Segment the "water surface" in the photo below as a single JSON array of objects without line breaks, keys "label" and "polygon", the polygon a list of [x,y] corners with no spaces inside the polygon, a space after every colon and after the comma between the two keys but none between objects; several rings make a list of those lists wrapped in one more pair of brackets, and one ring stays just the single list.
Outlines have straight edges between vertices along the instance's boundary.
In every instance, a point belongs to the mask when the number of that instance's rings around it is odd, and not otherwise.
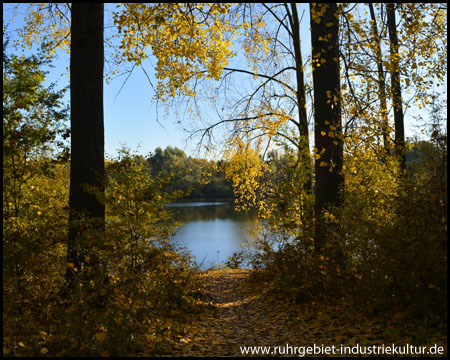
[{"label": "water surface", "polygon": [[256,229],[258,224],[255,214],[249,213],[235,212],[233,202],[217,202],[194,202],[169,204],[167,205],[173,213],[176,220],[183,222],[172,240],[173,243],[186,247],[195,258],[196,262],[200,265],[200,269],[206,269],[225,262],[235,252],[242,250],[241,245],[245,240],[250,238],[249,230]]}]

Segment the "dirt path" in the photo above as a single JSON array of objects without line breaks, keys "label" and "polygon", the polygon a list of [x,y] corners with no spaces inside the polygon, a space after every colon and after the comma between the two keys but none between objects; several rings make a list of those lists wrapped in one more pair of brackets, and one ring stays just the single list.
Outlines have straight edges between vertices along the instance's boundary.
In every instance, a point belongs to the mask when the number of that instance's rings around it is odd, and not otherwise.
[{"label": "dirt path", "polygon": [[210,311],[202,314],[199,320],[186,333],[177,346],[180,355],[201,356],[243,356],[239,347],[250,346],[274,346],[288,344],[300,344],[301,334],[297,331],[299,326],[298,319],[290,317],[284,312],[280,311],[274,303],[270,304],[247,288],[244,283],[250,274],[250,270],[214,270],[203,273],[207,284],[207,298],[212,306]]},{"label": "dirt path", "polygon": [[[187,327],[175,346],[174,356],[252,356],[251,351],[246,354],[241,352],[241,347],[266,347],[271,353],[265,356],[289,355],[298,357],[299,353],[289,353],[285,351],[300,351],[292,348],[314,346],[325,347],[334,345],[336,349],[343,345],[350,347],[357,345],[370,346],[382,346],[386,344],[418,344],[420,337],[417,325],[404,320],[401,316],[387,317],[368,317],[349,308],[335,305],[297,304],[293,306],[285,301],[276,301],[263,295],[261,291],[254,291],[245,284],[252,270],[227,270],[213,270],[203,272],[201,276],[205,278],[207,293],[205,297],[208,304],[208,310],[196,315],[193,324]],[[428,335],[427,344],[439,344],[446,347],[446,335],[442,331],[434,336]],[[286,343],[290,346],[291,350],[286,350]],[[333,356],[342,356],[339,352]],[[282,352],[274,355],[273,351]],[[281,347],[279,351],[274,348]]]}]

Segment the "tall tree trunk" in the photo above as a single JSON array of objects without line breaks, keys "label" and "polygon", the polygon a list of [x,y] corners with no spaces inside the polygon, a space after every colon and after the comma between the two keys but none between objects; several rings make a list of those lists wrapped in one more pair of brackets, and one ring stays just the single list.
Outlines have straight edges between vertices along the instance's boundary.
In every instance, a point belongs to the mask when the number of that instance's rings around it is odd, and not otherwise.
[{"label": "tall tree trunk", "polygon": [[295,57],[296,67],[297,96],[297,100],[299,115],[299,139],[298,154],[301,166],[305,169],[304,174],[303,188],[308,194],[312,192],[312,178],[310,161],[309,134],[306,107],[306,98],[304,81],[304,77],[302,57],[300,35],[300,28],[297,8],[295,3],[291,3],[291,15],[286,4],[286,9],[288,13],[292,31],[292,37]]},{"label": "tall tree trunk", "polygon": [[96,195],[86,191],[86,185],[96,190],[100,195],[104,193],[104,133],[103,110],[103,69],[104,59],[103,28],[104,6],[100,3],[73,3],[71,11],[72,16],[71,25],[70,89],[71,93],[71,162],[69,206],[69,239],[68,244],[66,280],[68,286],[72,288],[79,280],[78,276],[82,264],[89,253],[89,249],[93,244],[86,242],[85,231],[89,228],[97,229],[96,236],[99,240],[104,236],[105,216],[105,205]]},{"label": "tall tree trunk", "polygon": [[386,86],[385,81],[384,70],[382,60],[381,46],[381,42],[377,27],[375,14],[373,4],[369,2],[369,7],[371,16],[372,24],[372,30],[375,41],[375,52],[377,65],[378,77],[378,92],[380,100],[381,120],[381,129],[383,140],[385,154],[388,155],[390,154],[390,150],[388,112],[387,105]]},{"label": "tall tree trunk", "polygon": [[328,236],[324,224],[323,211],[332,206],[338,206],[342,203],[344,179],[342,174],[343,156],[343,142],[341,121],[340,94],[339,41],[338,43],[339,21],[336,3],[317,3],[310,4],[314,94],[315,131],[314,131],[316,154],[321,156],[315,160],[315,252],[320,254]]},{"label": "tall tree trunk", "polygon": [[394,112],[395,138],[394,142],[395,148],[395,152],[400,158],[400,167],[403,173],[406,171],[405,137],[404,134],[404,119],[402,107],[402,98],[400,82],[399,53],[398,52],[399,46],[397,36],[395,14],[394,4],[391,3],[386,4],[387,16],[387,21],[389,33],[391,62],[391,89]]}]

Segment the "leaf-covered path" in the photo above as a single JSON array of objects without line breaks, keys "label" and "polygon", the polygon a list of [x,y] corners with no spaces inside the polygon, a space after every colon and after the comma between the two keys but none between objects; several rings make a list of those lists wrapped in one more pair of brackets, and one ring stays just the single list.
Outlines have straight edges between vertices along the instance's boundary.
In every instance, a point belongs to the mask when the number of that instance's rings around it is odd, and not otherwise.
[{"label": "leaf-covered path", "polygon": [[[286,352],[285,347],[275,351],[275,347],[283,347],[287,344],[292,347],[319,346],[334,346],[339,350],[342,343],[347,346],[363,345],[368,346],[378,346],[396,344],[400,345],[411,344],[419,345],[420,336],[426,336],[429,344],[441,343],[443,346],[447,340],[436,334],[421,334],[417,332],[417,324],[412,324],[404,320],[400,314],[394,318],[386,317],[369,318],[345,308],[330,305],[298,304],[294,306],[285,301],[276,300],[269,296],[264,295],[264,291],[254,291],[246,282],[252,270],[235,270],[223,269],[202,272],[201,276],[205,278],[206,288],[205,300],[208,304],[207,310],[197,316],[193,324],[187,327],[175,346],[173,355],[186,356],[251,356],[251,351],[246,354],[241,352],[241,347],[266,347],[272,353],[266,355],[275,356],[274,351]],[[338,352],[334,356],[341,356]],[[297,355],[286,353],[285,355]]]},{"label": "leaf-covered path", "polygon": [[[240,346],[253,346],[285,343],[289,335],[294,343],[294,339],[289,331],[289,326],[283,314],[274,311],[244,284],[245,279],[249,276],[250,270],[215,270],[204,272],[201,276],[205,277],[207,288],[206,300],[210,303],[209,311],[202,314],[198,322],[194,324],[180,341],[178,349],[182,355],[203,356],[241,356]],[[279,326],[279,322],[283,322],[283,326]]]}]

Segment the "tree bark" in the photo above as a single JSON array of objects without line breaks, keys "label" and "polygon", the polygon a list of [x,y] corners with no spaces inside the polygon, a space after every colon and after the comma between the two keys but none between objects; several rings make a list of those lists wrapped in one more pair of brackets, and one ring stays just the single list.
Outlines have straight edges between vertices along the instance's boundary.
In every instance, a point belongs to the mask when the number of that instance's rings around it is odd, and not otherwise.
[{"label": "tree bark", "polygon": [[369,7],[371,16],[372,24],[372,31],[375,39],[376,45],[376,57],[378,76],[378,92],[380,100],[381,120],[381,130],[383,139],[385,155],[389,155],[390,153],[389,129],[388,116],[387,103],[386,88],[384,70],[382,59],[381,46],[381,42],[377,27],[375,14],[373,4],[369,2]]},{"label": "tree bark", "polygon": [[309,195],[312,191],[312,178],[310,161],[309,134],[306,107],[306,98],[304,81],[304,77],[302,57],[300,35],[300,27],[296,4],[291,2],[291,13],[289,19],[291,23],[293,45],[294,49],[296,69],[297,96],[297,100],[299,116],[299,146],[298,148],[299,158],[301,166],[305,168],[304,175],[303,188]]},{"label": "tree bark", "polygon": [[402,107],[402,98],[400,80],[399,55],[398,50],[399,48],[397,36],[395,14],[394,4],[390,3],[386,4],[387,16],[387,21],[389,33],[391,62],[391,92],[394,110],[395,139],[394,142],[395,152],[400,159],[400,168],[404,173],[406,170],[405,138],[404,133],[404,119]]},{"label": "tree bark", "polygon": [[311,28],[313,71],[315,127],[314,133],[316,153],[321,158],[316,158],[315,165],[315,253],[320,254],[328,236],[324,223],[323,212],[331,206],[338,206],[342,203],[344,179],[342,174],[343,156],[343,145],[340,102],[340,77],[338,32],[339,34],[339,21],[336,3],[318,3],[310,4],[311,18]]},{"label": "tree bark", "polygon": [[79,280],[78,275],[81,269],[81,265],[89,253],[89,249],[93,244],[88,242],[85,235],[88,228],[95,230],[99,240],[104,235],[105,217],[105,205],[99,197],[85,190],[86,185],[97,191],[100,196],[104,193],[104,131],[103,108],[103,69],[104,59],[103,28],[104,6],[100,3],[72,3],[70,75],[71,127],[71,161],[69,207],[69,239],[68,243],[66,281],[69,287],[73,287]]}]

